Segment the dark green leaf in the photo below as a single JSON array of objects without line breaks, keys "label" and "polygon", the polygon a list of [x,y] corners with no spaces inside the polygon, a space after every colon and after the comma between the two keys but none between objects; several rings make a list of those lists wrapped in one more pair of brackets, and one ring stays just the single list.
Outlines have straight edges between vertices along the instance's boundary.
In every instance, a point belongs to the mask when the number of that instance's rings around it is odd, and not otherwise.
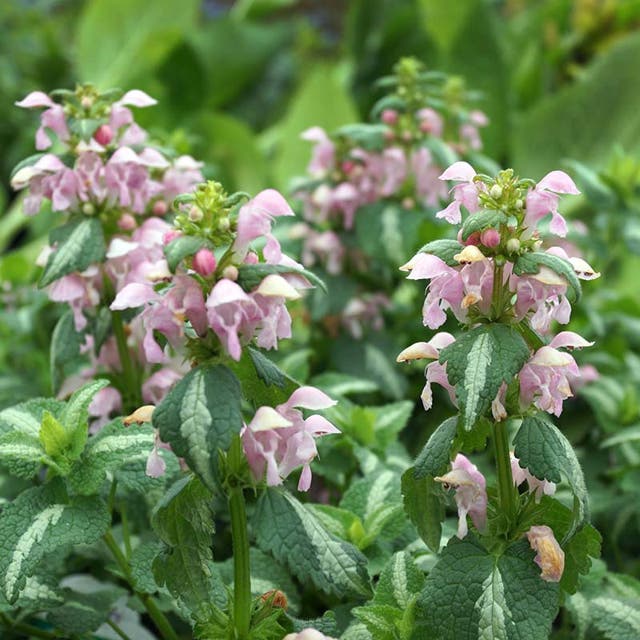
[{"label": "dark green leaf", "polygon": [[459,266],[459,262],[453,258],[462,251],[463,247],[457,240],[446,239],[442,239],[432,241],[424,245],[419,251],[421,253],[428,253],[434,255],[442,260],[449,266]]},{"label": "dark green leaf", "polygon": [[544,252],[534,252],[520,255],[515,261],[513,269],[517,275],[530,274],[535,274],[539,272],[541,266],[545,266],[555,272],[567,281],[568,286],[567,297],[572,302],[579,300],[581,293],[581,287],[580,282],[570,262],[557,256]]},{"label": "dark green leaf", "polygon": [[266,276],[273,274],[297,274],[302,276],[327,293],[327,289],[323,281],[310,271],[293,266],[269,264],[256,264],[254,265],[244,264],[239,266],[238,284],[246,291],[250,292],[256,288]]},{"label": "dark green leaf", "polygon": [[482,210],[467,217],[462,226],[462,239],[467,240],[471,234],[484,231],[489,228],[497,228],[501,225],[507,223],[507,215],[500,211],[490,210]]},{"label": "dark green leaf", "polygon": [[174,273],[179,264],[185,257],[193,255],[206,244],[202,238],[194,236],[182,235],[174,239],[164,247],[164,254],[171,272]]},{"label": "dark green leaf", "polygon": [[414,474],[416,479],[420,479],[426,476],[434,477],[443,474],[451,461],[451,451],[453,443],[457,430],[457,417],[452,417],[444,421],[433,433],[417,458],[414,467],[415,471]]},{"label": "dark green leaf", "polygon": [[417,530],[422,539],[433,552],[438,552],[442,535],[442,523],[445,517],[445,510],[441,487],[429,476],[417,479],[413,466],[402,474],[402,491],[404,502],[404,509]]},{"label": "dark green leaf", "polygon": [[54,393],[58,392],[63,381],[68,376],[67,366],[77,360],[80,355],[80,348],[84,342],[84,337],[83,333],[76,330],[74,321],[73,312],[70,310],[62,315],[56,325],[51,338],[50,355],[50,363],[52,384]]}]

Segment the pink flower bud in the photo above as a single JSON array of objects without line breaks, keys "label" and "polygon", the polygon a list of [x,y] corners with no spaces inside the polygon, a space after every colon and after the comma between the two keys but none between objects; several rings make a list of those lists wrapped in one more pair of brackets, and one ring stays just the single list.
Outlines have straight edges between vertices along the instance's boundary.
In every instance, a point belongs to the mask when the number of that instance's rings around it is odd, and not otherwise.
[{"label": "pink flower bud", "polygon": [[381,118],[384,123],[388,125],[393,125],[397,123],[398,119],[398,111],[391,109],[385,109],[382,113]]},{"label": "pink flower bud", "polygon": [[481,233],[480,240],[483,245],[489,248],[495,248],[500,244],[501,240],[500,234],[495,228],[486,229]]},{"label": "pink flower bud", "polygon": [[209,249],[200,249],[195,255],[192,262],[193,269],[199,274],[205,278],[211,275],[215,271],[216,265],[216,260],[214,255]]},{"label": "pink flower bud", "polygon": [[112,141],[113,137],[113,132],[110,126],[106,124],[103,124],[96,130],[93,136],[96,141],[101,145],[106,146]]},{"label": "pink flower bud", "polygon": [[157,200],[153,205],[152,211],[155,216],[163,217],[168,212],[168,206],[166,202],[162,200]]},{"label": "pink flower bud", "polygon": [[87,96],[83,96],[81,100],[81,106],[85,109],[89,109],[93,104],[93,100],[91,97]]},{"label": "pink flower bud", "polygon": [[472,245],[477,246],[480,242],[480,233],[476,232],[473,233],[465,240],[462,239],[462,230],[460,230],[457,235],[458,242],[462,244],[467,246]]},{"label": "pink flower bud", "polygon": [[168,231],[163,235],[163,245],[167,245],[171,242],[176,238],[182,235],[180,231],[176,229],[172,229]]},{"label": "pink flower bud", "polygon": [[129,231],[135,229],[137,225],[136,221],[133,215],[129,213],[124,213],[118,220],[117,224],[120,229],[124,231]]},{"label": "pink flower bud", "polygon": [[392,142],[395,138],[395,134],[392,130],[388,130],[384,132],[384,139],[388,142]]},{"label": "pink flower bud", "polygon": [[354,169],[355,165],[356,164],[352,161],[344,161],[341,166],[342,170],[345,174],[349,174]]},{"label": "pink flower bud", "polygon": [[244,261],[245,264],[256,264],[259,262],[259,258],[257,254],[254,252],[250,251],[245,258]]},{"label": "pink flower bud", "polygon": [[237,280],[239,273],[237,267],[233,265],[229,265],[224,269],[222,274],[224,278],[235,282]]}]

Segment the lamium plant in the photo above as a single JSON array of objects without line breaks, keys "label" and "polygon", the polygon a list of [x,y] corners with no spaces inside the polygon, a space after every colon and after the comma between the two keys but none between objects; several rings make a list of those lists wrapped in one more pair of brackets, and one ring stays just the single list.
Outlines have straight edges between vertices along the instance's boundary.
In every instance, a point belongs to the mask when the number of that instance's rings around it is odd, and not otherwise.
[{"label": "lamium plant", "polygon": [[[427,577],[416,606],[416,624],[412,638],[489,637],[547,639],[563,594],[575,593],[579,574],[589,572],[590,557],[599,555],[600,536],[589,523],[589,503],[583,473],[571,444],[553,422],[580,379],[580,368],[569,351],[593,345],[571,330],[552,335],[554,323],[566,324],[581,293],[580,280],[595,279],[599,275],[581,258],[569,258],[562,248],[544,245],[539,228],[550,214],[549,232],[564,237],[567,225],[558,210],[560,195],[579,193],[569,175],[555,170],[537,182],[520,178],[510,169],[491,177],[478,173],[466,162],[456,162],[440,178],[454,183],[452,203],[436,215],[459,227],[457,239],[432,241],[402,267],[412,280],[429,280],[422,318],[426,327],[437,330],[451,311],[462,327],[457,337],[440,331],[428,340],[411,345],[398,355],[399,362],[427,359],[426,382],[421,398],[426,411],[433,405],[432,383],[443,386],[459,413],[443,422],[433,433],[417,459],[402,479],[406,510],[428,546],[436,552],[440,548],[446,496],[452,494],[459,515],[458,528]],[[465,454],[484,449],[488,440],[496,469],[478,467]],[[553,498],[558,484],[566,482],[573,498],[569,505]]]}]

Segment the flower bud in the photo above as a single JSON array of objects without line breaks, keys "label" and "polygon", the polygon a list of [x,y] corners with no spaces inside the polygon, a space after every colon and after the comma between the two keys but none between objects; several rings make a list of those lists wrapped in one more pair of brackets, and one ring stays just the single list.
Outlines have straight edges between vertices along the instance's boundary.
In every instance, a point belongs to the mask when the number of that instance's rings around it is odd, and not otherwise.
[{"label": "flower bud", "polygon": [[255,252],[249,251],[246,256],[244,260],[245,265],[246,264],[258,264],[259,260],[258,256]]},{"label": "flower bud", "polygon": [[218,222],[218,228],[221,232],[225,232],[229,230],[231,225],[230,219],[227,217],[222,217]]},{"label": "flower bud", "polygon": [[239,273],[237,267],[233,265],[229,265],[223,270],[222,274],[223,278],[230,280],[235,282],[237,280]]},{"label": "flower bud", "polygon": [[152,211],[155,216],[162,217],[168,212],[168,207],[167,203],[163,200],[157,200],[153,205]]},{"label": "flower bud", "polygon": [[410,210],[414,208],[415,206],[415,201],[414,199],[409,197],[405,197],[402,201],[402,207],[405,209]]},{"label": "flower bud", "polygon": [[194,205],[190,208],[188,216],[192,222],[198,222],[202,220],[204,215],[201,209],[196,205]]},{"label": "flower bud", "polygon": [[87,96],[83,96],[81,100],[81,105],[83,109],[89,109],[93,104],[93,100],[91,97]]},{"label": "flower bud", "polygon": [[95,212],[95,208],[93,204],[89,202],[87,202],[82,205],[82,213],[85,215],[93,215]]},{"label": "flower bud", "polygon": [[276,608],[280,608],[284,610],[288,609],[288,602],[286,596],[282,591],[275,589],[268,591],[261,596],[262,603],[270,603],[272,607]]},{"label": "flower bud", "polygon": [[500,244],[501,240],[500,234],[497,230],[493,228],[489,228],[484,230],[481,234],[480,239],[483,245],[489,248],[495,248]]},{"label": "flower bud", "polygon": [[106,124],[103,124],[96,130],[93,136],[96,141],[101,145],[106,146],[110,144],[113,138],[113,132],[110,126]]},{"label": "flower bud", "polygon": [[385,109],[382,113],[381,118],[384,123],[388,125],[395,125],[398,120],[398,111],[391,109]]},{"label": "flower bud", "polygon": [[346,174],[348,174],[352,172],[356,164],[352,161],[343,161],[341,165],[342,171]]},{"label": "flower bud", "polygon": [[180,231],[176,229],[172,229],[168,231],[163,235],[163,245],[167,245],[173,241],[173,240],[182,235]]},{"label": "flower bud", "polygon": [[524,205],[524,201],[520,198],[519,198],[515,201],[515,205],[516,209],[521,210],[523,209]]},{"label": "flower bud", "polygon": [[118,228],[124,231],[129,231],[135,229],[137,225],[135,218],[132,214],[128,213],[123,213],[120,217],[117,222]]},{"label": "flower bud", "polygon": [[395,134],[392,130],[388,130],[384,132],[383,136],[385,140],[385,141],[390,142],[394,140],[395,138]]},{"label": "flower bud", "polygon": [[502,186],[501,188],[499,184],[494,184],[491,188],[489,192],[491,197],[496,200],[501,198],[503,193]]},{"label": "flower bud", "polygon": [[476,246],[476,245],[480,244],[480,232],[475,232],[469,235],[469,237],[465,240],[462,239],[462,232],[461,228],[457,235],[457,239],[459,243],[467,246],[472,245]]},{"label": "flower bud", "polygon": [[454,259],[462,265],[469,264],[487,259],[482,252],[474,245],[468,245],[458,254],[454,255]]},{"label": "flower bud", "polygon": [[517,238],[511,238],[507,241],[506,245],[506,249],[508,253],[516,253],[520,250],[521,244],[519,239]]},{"label": "flower bud", "polygon": [[412,133],[409,131],[404,131],[402,134],[402,139],[406,142],[411,142],[413,138]]},{"label": "flower bud", "polygon": [[215,271],[216,265],[216,259],[213,253],[207,249],[200,249],[193,258],[192,263],[193,269],[200,275],[205,278],[210,276]]}]

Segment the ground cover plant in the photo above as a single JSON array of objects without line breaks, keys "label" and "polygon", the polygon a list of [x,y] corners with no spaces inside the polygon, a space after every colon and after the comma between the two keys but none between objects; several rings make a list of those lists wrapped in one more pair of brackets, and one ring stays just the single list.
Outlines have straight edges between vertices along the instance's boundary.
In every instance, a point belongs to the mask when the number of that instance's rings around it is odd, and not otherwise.
[{"label": "ground cover plant", "polygon": [[[0,9],[13,34],[0,47],[16,51],[6,63],[2,169],[8,209],[0,220],[0,630],[2,638],[265,640],[571,639],[622,640],[640,637],[639,525],[640,307],[637,292],[639,159],[630,55],[637,47],[636,8],[560,1],[513,3],[367,0],[312,8],[301,2],[186,2],[180,15],[167,23],[167,4],[128,0],[116,14],[107,0],[88,0],[79,11],[64,0],[22,11],[19,2]],[[583,125],[583,109],[610,115],[597,128]],[[25,51],[20,34],[39,34],[39,47]]]}]

